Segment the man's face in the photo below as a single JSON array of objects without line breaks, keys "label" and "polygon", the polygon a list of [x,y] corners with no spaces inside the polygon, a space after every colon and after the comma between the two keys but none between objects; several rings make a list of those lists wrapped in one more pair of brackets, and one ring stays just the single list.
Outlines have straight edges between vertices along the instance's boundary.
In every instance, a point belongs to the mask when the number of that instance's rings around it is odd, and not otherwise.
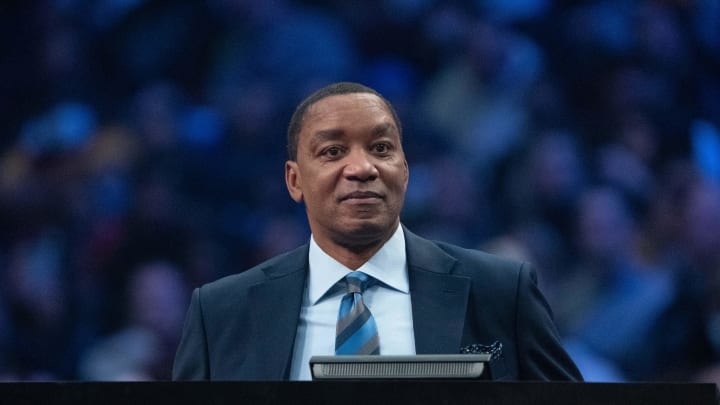
[{"label": "man's face", "polygon": [[314,236],[318,243],[327,242],[350,248],[366,246],[387,240],[396,229],[408,182],[408,167],[402,147],[398,127],[385,103],[378,96],[368,93],[353,93],[326,97],[311,105],[306,112],[298,139],[297,161],[286,162],[286,181],[290,195],[296,202],[305,201],[309,223]]}]

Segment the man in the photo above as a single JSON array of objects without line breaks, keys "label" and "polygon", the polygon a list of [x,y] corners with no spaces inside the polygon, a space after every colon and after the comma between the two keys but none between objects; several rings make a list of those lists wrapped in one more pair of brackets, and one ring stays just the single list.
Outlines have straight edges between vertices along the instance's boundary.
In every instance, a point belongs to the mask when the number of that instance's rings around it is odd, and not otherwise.
[{"label": "man", "polygon": [[527,264],[515,263],[477,251],[423,239],[401,226],[399,218],[410,174],[401,143],[401,125],[391,104],[374,90],[355,83],[335,83],[317,91],[299,105],[291,120],[288,132],[289,159],[285,166],[285,179],[290,196],[297,202],[304,202],[312,235],[309,243],[248,270],[195,289],[172,373],[175,379],[252,380],[310,379],[308,361],[311,355],[327,355],[341,352],[338,314],[345,292],[346,274],[366,274],[373,284],[360,294],[372,326],[372,351],[387,354],[459,353],[461,348],[473,345],[503,345],[501,358],[506,374],[494,376],[500,379],[581,380],[580,374],[561,346],[547,305],[536,286],[534,273]]}]

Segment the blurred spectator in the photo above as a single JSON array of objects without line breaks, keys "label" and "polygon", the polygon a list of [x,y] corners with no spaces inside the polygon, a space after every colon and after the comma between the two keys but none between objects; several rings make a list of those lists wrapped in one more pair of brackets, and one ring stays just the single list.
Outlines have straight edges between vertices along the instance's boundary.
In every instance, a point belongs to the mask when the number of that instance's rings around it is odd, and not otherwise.
[{"label": "blurred spectator", "polygon": [[[609,366],[615,369],[614,378],[620,380],[644,380],[675,379],[706,362],[707,341],[703,335],[702,306],[692,284],[688,285],[685,275],[675,273],[680,269],[647,267],[638,260],[636,225],[625,202],[617,191],[608,188],[588,189],[580,200],[577,241],[580,254],[574,273],[563,282],[555,295],[558,321],[569,338],[568,344],[580,359],[599,358],[604,361],[579,365],[588,381],[602,380]],[[594,368],[599,364],[603,366],[601,370]]]},{"label": "blurred spectator", "polygon": [[713,379],[717,384],[719,376],[717,372],[720,362],[720,298],[717,293],[720,289],[720,238],[717,233],[712,231],[714,226],[720,226],[720,184],[701,178],[690,186],[682,217],[684,227],[683,240],[688,257],[689,272],[698,272],[702,287],[698,289],[703,305],[701,312],[703,317],[705,338],[709,347],[704,355],[704,368],[701,373],[704,379]]},{"label": "blurred spectator", "polygon": [[82,354],[79,365],[79,375],[82,379],[111,381],[122,380],[142,380],[169,379],[172,363],[179,338],[185,313],[184,307],[188,302],[189,289],[177,268],[171,264],[162,262],[148,262],[140,265],[133,271],[127,291],[127,307],[124,317],[124,326],[110,336],[100,340],[92,347]]},{"label": "blurred spectator", "polygon": [[526,151],[513,163],[501,182],[498,208],[503,215],[503,220],[509,226],[525,236],[535,257],[542,260],[539,266],[550,272],[560,270],[567,266],[572,252],[570,245],[574,230],[573,217],[577,199],[586,186],[587,178],[585,158],[576,138],[571,132],[560,130],[543,130],[526,145]]},{"label": "blurred spectator", "polygon": [[530,39],[496,25],[478,20],[466,35],[464,52],[442,68],[434,77],[430,78],[422,105],[423,112],[428,115],[432,123],[446,136],[451,137],[458,149],[467,155],[468,163],[488,169],[517,145],[525,134],[527,116],[523,101],[530,87],[539,77],[544,67],[542,52]]},{"label": "blurred spectator", "polygon": [[11,330],[12,350],[7,352],[4,357],[10,360],[20,378],[32,380],[41,380],[62,378],[70,374],[73,367],[70,346],[71,335],[67,278],[63,264],[65,250],[63,234],[57,229],[48,228],[43,230],[36,235],[16,242],[8,253],[7,265],[2,283],[13,288],[6,289],[9,315],[14,324]]},{"label": "blurred spectator", "polygon": [[715,226],[720,226],[720,186],[716,183],[700,181],[691,188],[684,211],[684,240],[689,263],[692,270],[699,272],[703,280],[704,292],[704,298],[708,338],[713,346],[716,359],[720,353],[720,298],[717,293],[720,289],[720,236],[713,230]]}]

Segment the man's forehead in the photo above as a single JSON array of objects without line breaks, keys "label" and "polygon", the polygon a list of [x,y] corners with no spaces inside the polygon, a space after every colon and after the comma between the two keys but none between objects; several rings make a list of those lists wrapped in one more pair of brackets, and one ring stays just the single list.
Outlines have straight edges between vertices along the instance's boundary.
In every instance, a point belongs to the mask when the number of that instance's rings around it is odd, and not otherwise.
[{"label": "man's forehead", "polygon": [[366,108],[370,110],[376,109],[381,111],[392,118],[392,115],[388,106],[380,97],[372,93],[348,93],[346,94],[338,94],[325,97],[308,106],[305,116],[303,121],[307,122],[312,119],[321,119],[326,116],[330,116],[341,112],[348,109],[361,109]]}]

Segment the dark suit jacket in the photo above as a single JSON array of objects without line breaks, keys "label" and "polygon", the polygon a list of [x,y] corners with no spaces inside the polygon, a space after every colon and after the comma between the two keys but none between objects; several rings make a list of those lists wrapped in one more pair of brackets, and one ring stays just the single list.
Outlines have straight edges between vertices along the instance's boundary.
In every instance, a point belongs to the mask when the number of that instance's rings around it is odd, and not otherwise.
[{"label": "dark suit jacket", "polygon": [[[529,265],[506,260],[478,251],[423,239],[405,229],[406,248],[416,350],[418,354],[457,354],[461,347],[477,343],[486,345],[499,341],[503,344],[502,360],[505,373],[494,378],[514,380],[581,380],[580,373],[561,346],[549,307],[536,285],[535,274]],[[194,291],[174,365],[173,380],[279,380],[288,379],[308,267],[308,244],[271,259],[247,271],[212,282]]]}]

